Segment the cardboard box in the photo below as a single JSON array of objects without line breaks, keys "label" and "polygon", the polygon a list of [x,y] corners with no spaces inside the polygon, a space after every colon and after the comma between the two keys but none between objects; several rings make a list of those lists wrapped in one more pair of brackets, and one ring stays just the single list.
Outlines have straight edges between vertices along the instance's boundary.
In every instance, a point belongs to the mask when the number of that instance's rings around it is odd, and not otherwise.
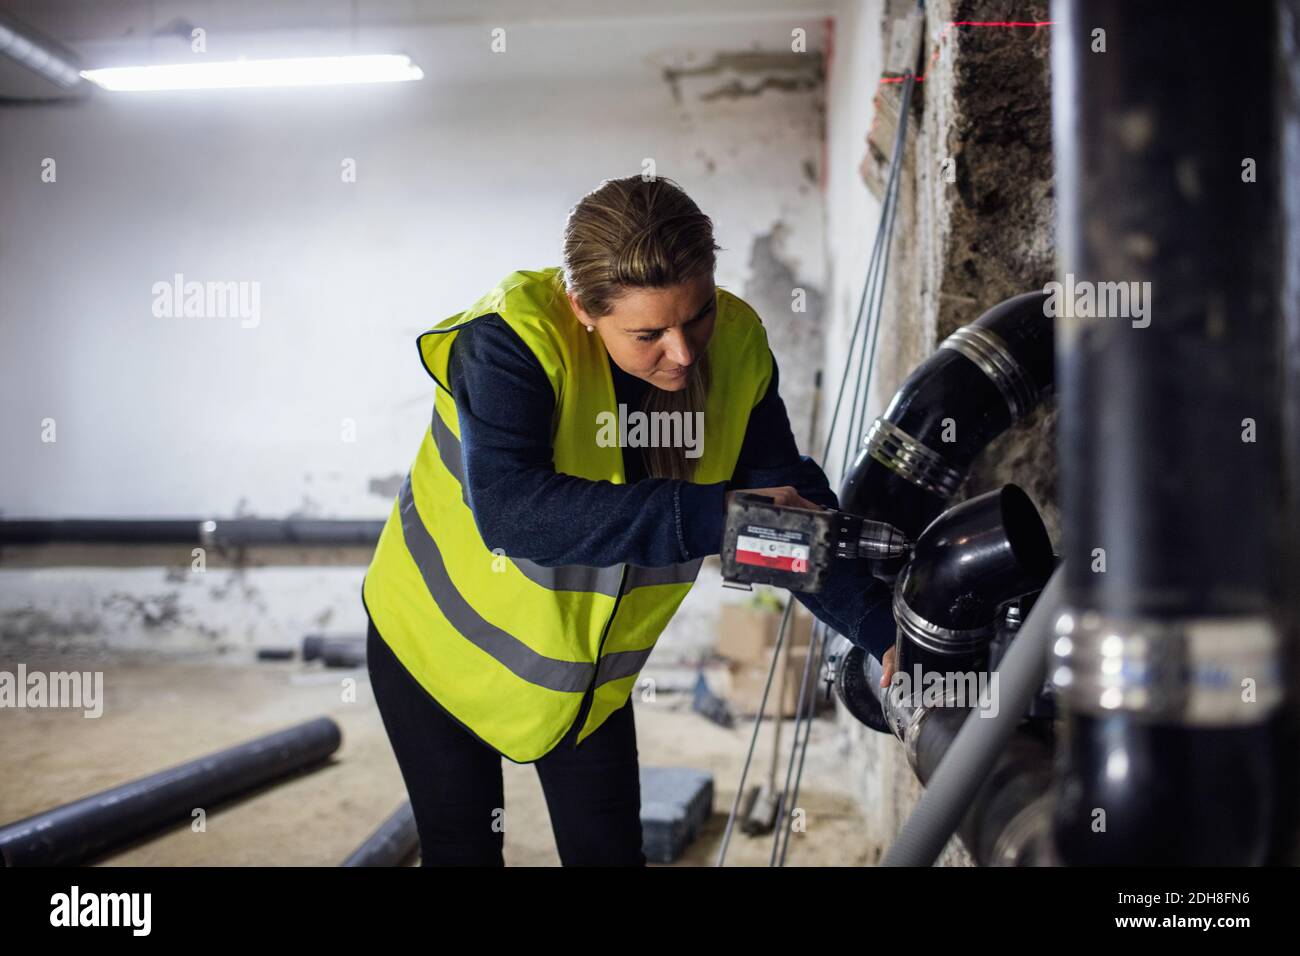
[{"label": "cardboard box", "polygon": [[[757,712],[766,682],[770,656],[762,664],[733,662],[728,664],[729,689],[725,699],[739,715],[751,717]],[[808,654],[807,646],[800,648],[790,648],[786,657],[788,665],[783,688],[779,669],[773,676],[765,713],[769,717],[775,716],[778,699],[780,697],[782,716],[794,717]],[[815,691],[812,713],[817,714],[830,705],[824,699],[825,686],[819,673],[812,676],[813,683],[810,690]],[[805,713],[809,713],[809,704],[805,701]]]},{"label": "cardboard box", "polygon": [[[762,665],[765,669],[769,663],[777,640],[783,612],[756,609],[741,605],[722,605],[719,632],[715,648],[718,655],[733,663]],[[813,618],[802,606],[795,608],[786,642],[791,649],[807,648],[810,641]]]}]

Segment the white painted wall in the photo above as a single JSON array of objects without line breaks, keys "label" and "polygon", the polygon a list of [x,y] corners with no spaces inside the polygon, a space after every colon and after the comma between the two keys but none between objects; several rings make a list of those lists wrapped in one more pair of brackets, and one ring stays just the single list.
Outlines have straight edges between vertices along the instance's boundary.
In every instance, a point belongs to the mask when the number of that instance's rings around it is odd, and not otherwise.
[{"label": "white painted wall", "polygon": [[[714,219],[721,246],[718,282],[744,294],[753,240],[783,223],[783,258],[813,287],[825,284],[823,197],[804,169],[821,170],[822,90],[700,100],[728,75],[687,78],[678,104],[661,74],[664,65],[706,64],[716,51],[789,49],[791,29],[804,27],[812,50],[821,49],[824,21],[808,14],[786,18],[583,21],[510,25],[506,54],[491,54],[486,26],[462,25],[343,35],[223,34],[209,37],[209,55],[402,50],[427,70],[420,83],[334,90],[100,95],[76,106],[0,108],[0,506],[6,517],[253,515],[386,516],[391,498],[368,491],[370,479],[405,471],[427,421],[433,392],[413,346],[417,333],[466,306],[508,271],[558,263],[560,232],[567,209],[604,177],[636,174],[646,156],[679,182]],[[106,613],[112,594],[180,601],[174,621],[158,633],[203,644],[215,635],[237,644],[292,641],[306,629],[361,630],[360,568],[245,572],[239,588],[178,578],[157,570],[0,570],[0,622],[22,616],[34,637],[68,623],[73,605],[85,611],[68,631],[130,641],[140,635],[139,615]],[[238,318],[155,318],[152,286],[180,272],[190,279],[260,283],[260,323],[245,329]],[[833,201],[831,247],[840,242],[836,303],[851,286],[862,243]],[[77,47],[90,64],[129,62],[142,55],[140,43],[84,41]],[[833,141],[832,194],[865,209],[844,182],[854,144],[841,133]],[[702,636],[717,602],[715,589],[682,610],[680,627]],[[777,355],[789,380],[807,377],[812,360],[793,347]],[[340,164],[348,156],[357,161],[358,182],[341,183]],[[43,158],[57,161],[57,183],[40,182]],[[42,443],[42,420],[56,421],[57,442]],[[346,420],[355,422],[355,441],[343,440]],[[241,591],[251,587],[257,599],[229,600]],[[764,315],[773,329],[791,317]]]}]

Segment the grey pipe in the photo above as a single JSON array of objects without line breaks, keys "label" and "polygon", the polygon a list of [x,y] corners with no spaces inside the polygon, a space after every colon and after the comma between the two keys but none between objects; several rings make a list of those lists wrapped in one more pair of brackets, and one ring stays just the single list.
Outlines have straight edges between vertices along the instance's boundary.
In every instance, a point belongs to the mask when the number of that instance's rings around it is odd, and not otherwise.
[{"label": "grey pipe", "polygon": [[934,774],[922,796],[882,862],[883,866],[931,866],[963,819],[974,796],[1044,682],[1049,650],[1062,599],[1063,565],[1056,570],[997,668],[999,709],[995,717],[982,717],[974,713],[967,719]]},{"label": "grey pipe", "polygon": [[[978,866],[1044,865],[1049,858],[1042,845],[1050,835],[1049,794],[1052,782],[1052,748],[1042,733],[1026,724],[1018,728],[1000,750],[986,777],[978,787],[956,832]],[[907,728],[909,737],[905,742],[909,762],[922,784],[928,784],[949,751],[967,716],[961,708],[944,707],[919,710]]]}]

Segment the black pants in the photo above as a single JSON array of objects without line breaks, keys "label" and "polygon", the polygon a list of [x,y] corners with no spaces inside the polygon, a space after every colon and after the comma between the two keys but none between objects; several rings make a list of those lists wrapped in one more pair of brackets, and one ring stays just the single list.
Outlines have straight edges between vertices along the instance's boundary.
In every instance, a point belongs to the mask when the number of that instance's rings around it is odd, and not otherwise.
[{"label": "black pants", "polygon": [[[422,865],[503,865],[504,815],[502,756],[447,713],[401,664],[370,621],[368,629],[367,658],[373,692],[410,798],[419,835]],[[546,801],[562,865],[643,865],[638,757],[631,699],[576,748],[573,743],[591,701],[589,696],[575,725],[554,749],[535,762]]]}]

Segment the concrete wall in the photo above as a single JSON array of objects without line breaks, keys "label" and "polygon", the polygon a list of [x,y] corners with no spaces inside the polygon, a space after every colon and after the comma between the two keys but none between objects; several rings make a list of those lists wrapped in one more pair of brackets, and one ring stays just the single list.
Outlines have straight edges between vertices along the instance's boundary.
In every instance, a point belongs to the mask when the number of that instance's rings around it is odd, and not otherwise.
[{"label": "concrete wall", "polygon": [[[1041,287],[1051,279],[1053,206],[1047,29],[952,27],[954,21],[1046,21],[1046,3],[936,1],[927,4],[923,82],[918,84],[904,166],[868,419],[879,414],[907,374],[931,353],[944,337],[1006,297]],[[854,0],[838,16],[828,87],[828,132],[832,158],[827,199],[831,305],[827,318],[828,365],[842,368],[876,222],[897,111],[898,86],[879,86],[881,72],[900,68],[891,51],[897,22],[913,4],[883,0]],[[921,792],[896,739],[867,729],[840,711],[844,752],[868,820],[865,836],[875,857],[887,849]],[[959,499],[1014,481],[1031,493],[1056,539],[1054,413],[1050,407],[996,441],[976,463]],[[940,861],[946,864],[969,864],[965,849],[953,840]],[[943,162],[952,159],[953,182],[946,181]]]},{"label": "concrete wall", "polygon": [[[639,173],[646,159],[682,185],[714,220],[721,252],[717,281],[750,299],[767,323],[796,431],[807,429],[813,369],[822,359],[824,20],[817,14],[506,22],[506,52],[491,53],[493,21],[333,31],[213,30],[209,57],[403,50],[427,71],[421,83],[327,90],[101,95],[70,105],[0,107],[0,269],[0,509],[6,517],[384,517],[429,418],[433,388],[415,355],[415,334],[468,305],[507,272],[558,263],[561,226],[570,206],[606,177]],[[305,631],[359,632],[363,625],[359,566],[191,571],[186,548],[164,569],[14,568],[12,552],[0,559],[0,636],[114,642],[175,649],[293,642]],[[235,318],[156,318],[152,287],[177,273],[190,279],[258,282],[261,314],[254,328]],[[91,24],[69,42],[92,65],[189,56],[184,42]],[[719,580],[710,571],[665,638],[666,654],[702,652],[712,638]],[[791,287],[805,288],[806,311],[791,309]],[[41,182],[46,157],[57,162],[57,182]],[[342,182],[341,163],[356,161],[356,183]],[[795,29],[805,31],[806,52],[790,50]],[[56,442],[41,441],[46,418],[56,422]]]}]

